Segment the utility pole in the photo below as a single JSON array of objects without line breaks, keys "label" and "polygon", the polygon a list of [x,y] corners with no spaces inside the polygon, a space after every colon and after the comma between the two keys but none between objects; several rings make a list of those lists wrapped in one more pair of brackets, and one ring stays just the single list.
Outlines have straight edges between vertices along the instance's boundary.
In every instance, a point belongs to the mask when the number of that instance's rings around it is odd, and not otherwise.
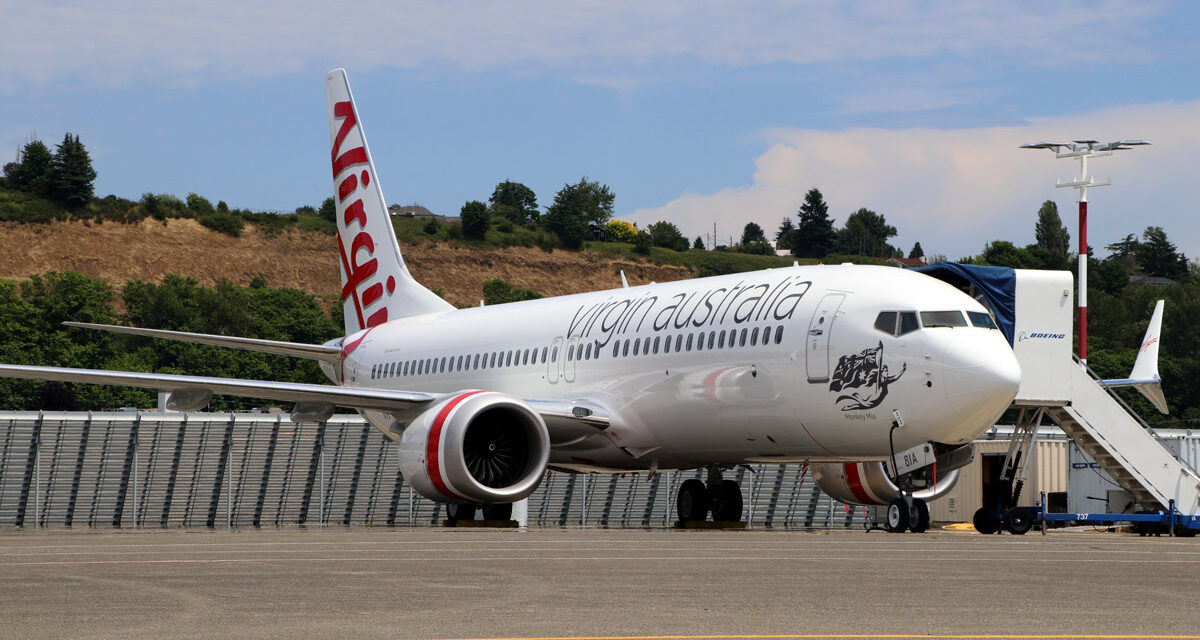
[{"label": "utility pole", "polygon": [[1112,183],[1110,179],[1097,180],[1088,175],[1088,158],[1108,156],[1118,150],[1127,150],[1133,147],[1152,144],[1144,140],[1123,140],[1101,144],[1094,140],[1076,140],[1072,143],[1054,142],[1042,142],[1020,145],[1024,149],[1052,149],[1058,159],[1077,158],[1080,162],[1080,173],[1077,179],[1065,182],[1056,180],[1056,188],[1075,188],[1079,190],[1078,205],[1078,227],[1079,245],[1077,286],[1079,358],[1085,365],[1087,361],[1086,339],[1087,335],[1087,295],[1086,282],[1088,253],[1087,236],[1087,188],[1092,187],[1108,186]]}]

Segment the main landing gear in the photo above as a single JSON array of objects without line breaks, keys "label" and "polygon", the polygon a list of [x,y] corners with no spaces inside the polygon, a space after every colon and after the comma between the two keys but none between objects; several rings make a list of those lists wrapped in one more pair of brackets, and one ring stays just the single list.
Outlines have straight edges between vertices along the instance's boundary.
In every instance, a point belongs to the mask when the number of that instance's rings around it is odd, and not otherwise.
[{"label": "main landing gear", "polygon": [[483,522],[506,522],[511,520],[512,514],[512,503],[478,505],[458,503],[448,503],[446,507],[446,521],[449,526],[457,526],[460,521],[473,521],[478,510],[482,510]]},{"label": "main landing gear", "polygon": [[885,529],[892,533],[901,533],[907,530],[917,533],[925,532],[928,528],[930,523],[930,516],[927,503],[919,498],[913,498],[910,494],[903,497],[894,499],[889,503],[886,514]]},{"label": "main landing gear", "polygon": [[740,485],[735,481],[723,479],[721,469],[716,466],[709,467],[707,483],[703,482],[698,479],[689,479],[681,484],[677,497],[677,514],[681,522],[699,522],[705,520],[711,511],[713,522],[740,522],[742,514],[743,503]]}]

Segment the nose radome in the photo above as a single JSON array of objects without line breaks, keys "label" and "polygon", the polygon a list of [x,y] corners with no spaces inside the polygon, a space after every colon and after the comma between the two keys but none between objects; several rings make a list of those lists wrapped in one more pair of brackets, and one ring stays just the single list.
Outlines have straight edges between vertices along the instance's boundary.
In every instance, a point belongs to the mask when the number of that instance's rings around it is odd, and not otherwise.
[{"label": "nose radome", "polygon": [[1001,338],[983,343],[957,345],[947,353],[944,363],[947,397],[959,420],[982,431],[993,424],[1008,407],[1016,396],[1021,377],[1020,366],[1010,346]]}]

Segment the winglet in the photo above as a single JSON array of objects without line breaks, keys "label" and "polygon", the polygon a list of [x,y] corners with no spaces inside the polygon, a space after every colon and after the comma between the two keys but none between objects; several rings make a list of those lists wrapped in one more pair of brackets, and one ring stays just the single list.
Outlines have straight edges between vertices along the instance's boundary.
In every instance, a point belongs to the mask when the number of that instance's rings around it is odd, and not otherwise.
[{"label": "winglet", "polygon": [[1124,380],[1106,380],[1101,383],[1108,387],[1134,387],[1159,411],[1164,414],[1168,414],[1168,407],[1161,386],[1161,379],[1158,367],[1158,360],[1164,301],[1159,299],[1156,304],[1140,347],[1138,355],[1129,378]]}]

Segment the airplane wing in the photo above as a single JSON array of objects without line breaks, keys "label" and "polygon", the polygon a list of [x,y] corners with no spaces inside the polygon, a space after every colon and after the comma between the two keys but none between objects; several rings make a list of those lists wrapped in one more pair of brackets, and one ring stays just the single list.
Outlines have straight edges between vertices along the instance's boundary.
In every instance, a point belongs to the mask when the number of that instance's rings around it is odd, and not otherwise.
[{"label": "airplane wing", "polygon": [[[334,406],[399,413],[415,413],[442,396],[430,393],[305,383],[283,382],[154,373],[0,364],[0,378],[15,378],[63,382],[125,386],[166,391],[179,395],[182,410],[204,406],[213,393],[297,403],[295,412],[311,412],[305,415],[327,416]],[[609,423],[608,413],[598,405],[581,401],[532,400],[528,403],[543,417],[548,429],[552,446],[569,444],[606,429]]]},{"label": "airplane wing", "polygon": [[178,341],[189,342],[318,360],[334,363],[338,362],[341,355],[341,347],[330,344],[321,345],[236,337],[102,324],[75,322],[63,322],[66,326]]}]

